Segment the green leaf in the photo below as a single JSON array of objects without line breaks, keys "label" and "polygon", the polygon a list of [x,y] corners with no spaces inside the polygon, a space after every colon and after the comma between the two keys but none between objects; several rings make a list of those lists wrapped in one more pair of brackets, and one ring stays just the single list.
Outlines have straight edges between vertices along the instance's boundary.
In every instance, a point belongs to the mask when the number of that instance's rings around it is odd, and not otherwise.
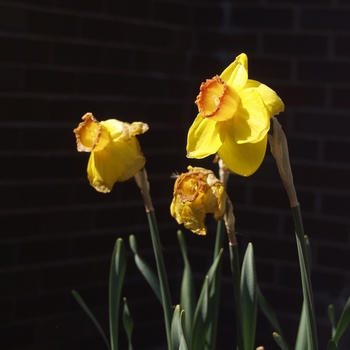
[{"label": "green leaf", "polygon": [[258,285],[257,286],[257,296],[258,304],[260,307],[262,311],[269,321],[280,337],[284,335],[283,334],[279,323],[276,315],[270,304],[268,302],[262,293]]},{"label": "green leaf", "polygon": [[158,226],[154,210],[150,210],[152,211],[147,212],[147,216],[149,225],[152,242],[153,250],[157,268],[159,284],[160,285],[161,295],[166,333],[168,349],[171,350],[171,326],[172,314],[173,314],[171,297],[169,288],[163,255],[158,229]]},{"label": "green leaf", "polygon": [[121,295],[121,291],[125,274],[126,266],[126,253],[124,243],[122,239],[118,238],[115,245],[112,257],[110,269],[109,290],[109,324],[110,328],[111,348],[113,350],[118,350],[118,335],[119,313],[120,301]]},{"label": "green leaf", "polygon": [[180,322],[182,329],[182,334],[180,342],[179,350],[188,350],[188,346],[186,340],[184,336],[183,327],[183,317],[185,313],[184,311],[181,311],[180,316]]},{"label": "green leaf", "polygon": [[180,318],[181,310],[180,305],[176,305],[173,315],[171,327],[171,329],[172,349],[179,349],[181,341],[182,335],[183,337],[181,322],[181,316]]},{"label": "green leaf", "polygon": [[241,282],[240,286],[241,290],[242,323],[244,347],[245,350],[254,350],[256,328],[257,310],[257,282],[254,258],[253,244],[249,243],[246,251],[242,265],[241,278]]},{"label": "green leaf", "polygon": [[302,284],[303,298],[305,305],[305,319],[306,323],[308,346],[307,344],[308,350],[318,350],[317,339],[316,322],[315,317],[313,295],[312,287],[311,282],[311,269],[310,267],[311,263],[309,243],[307,238],[305,237],[304,232],[301,215],[300,206],[299,205],[296,207],[292,207],[293,221],[294,221],[295,231],[301,276]]},{"label": "green leaf", "polygon": [[[209,309],[210,319],[209,328],[207,334],[206,342],[207,350],[215,350],[216,348],[217,329],[218,325],[218,321],[220,306],[221,283],[222,279],[222,258],[219,265],[209,292],[210,294],[210,300]],[[223,248],[225,233],[225,224],[224,220],[220,220],[217,224],[215,244],[213,258],[213,262]]]},{"label": "green leaf", "polygon": [[331,325],[332,329],[332,337],[334,336],[336,328],[335,323],[335,316],[334,305],[330,304],[328,307],[327,312]]},{"label": "green leaf", "polygon": [[288,350],[289,348],[287,344],[281,335],[276,332],[274,332],[273,335],[273,337],[277,344],[279,345],[280,349],[284,350]]},{"label": "green leaf", "polygon": [[336,329],[335,333],[332,339],[337,345],[342,335],[348,326],[350,321],[350,297],[349,297],[345,306],[342,313],[337,326]]},{"label": "green leaf", "polygon": [[218,255],[213,263],[209,269],[206,277],[204,281],[200,296],[195,310],[192,329],[191,333],[190,350],[203,350],[207,335],[208,328],[210,323],[212,314],[211,305],[210,293],[212,285],[215,281],[215,277],[218,271],[218,267],[221,263],[222,255],[223,250],[221,249]]},{"label": "green leaf", "polygon": [[187,248],[185,240],[183,235],[181,231],[177,231],[181,251],[184,263],[184,268],[181,286],[180,301],[181,309],[185,311],[184,318],[184,334],[185,338],[189,343],[192,326],[192,322],[194,314],[195,304],[195,288],[194,284],[192,271],[187,255]]},{"label": "green leaf", "polygon": [[125,331],[127,335],[128,341],[128,348],[129,350],[133,350],[132,341],[132,334],[134,323],[132,318],[128,307],[126,298],[123,298],[124,303],[123,314],[123,323]]},{"label": "green leaf", "polygon": [[135,263],[139,270],[146,280],[156,295],[159,301],[162,303],[161,291],[160,288],[159,281],[155,273],[147,262],[139,255],[138,250],[136,238],[134,235],[130,235],[129,240],[130,247],[134,254],[134,259]]},{"label": "green leaf", "polygon": [[78,303],[94,324],[103,338],[106,344],[108,349],[110,349],[110,345],[106,336],[106,335],[103,330],[96,318],[94,316],[89,308],[82,298],[79,294],[79,293],[74,290],[71,290],[72,294]]},{"label": "green leaf", "polygon": [[237,345],[237,350],[244,350],[243,335],[243,329],[242,331],[243,323],[242,319],[241,296],[241,292],[240,288],[241,274],[239,260],[239,254],[237,244],[235,245],[229,245],[230,261],[230,265],[232,276],[234,296],[235,307],[236,311],[236,323]]},{"label": "green leaf", "polygon": [[338,350],[338,348],[336,344],[333,340],[330,340],[327,345],[327,350]]},{"label": "green leaf", "polygon": [[300,317],[298,329],[296,342],[295,347],[295,349],[302,350],[308,350],[308,342],[307,327],[307,323],[306,304],[304,300],[303,303]]},{"label": "green leaf", "polygon": [[210,277],[206,276],[203,284],[201,292],[194,315],[192,332],[191,333],[191,337],[190,350],[203,350],[204,348],[205,341],[208,324],[208,313],[209,291],[209,278]]}]

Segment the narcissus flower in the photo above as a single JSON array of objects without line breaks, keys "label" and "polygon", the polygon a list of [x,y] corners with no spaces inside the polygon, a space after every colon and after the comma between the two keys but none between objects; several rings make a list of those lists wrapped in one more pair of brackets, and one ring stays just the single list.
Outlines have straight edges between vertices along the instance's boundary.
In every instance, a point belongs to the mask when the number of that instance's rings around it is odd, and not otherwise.
[{"label": "narcissus flower", "polygon": [[202,235],[206,235],[205,217],[207,213],[213,213],[214,217],[218,222],[225,216],[227,195],[221,182],[217,179],[212,171],[202,168],[188,166],[189,172],[181,174],[176,180],[174,187],[173,199],[170,208],[171,214],[179,224],[183,224],[188,229],[197,234]]},{"label": "narcissus flower", "polygon": [[242,53],[236,60],[225,69],[220,76],[216,76],[201,84],[200,91],[195,102],[200,112],[188,132],[187,157],[192,158],[203,158],[209,155],[217,153],[231,171],[240,175],[248,176],[254,173],[262,162],[266,151],[267,135],[270,125],[270,118],[284,110],[284,105],[282,101],[274,91],[265,85],[257,81],[248,79],[248,60],[246,55]]},{"label": "narcissus flower", "polygon": [[88,178],[92,186],[99,192],[110,192],[115,182],[123,182],[134,176],[145,164],[146,160],[141,151],[136,135],[144,133],[148,130],[148,125],[141,122],[135,122],[131,124],[114,119],[98,122],[91,113],[86,113],[82,118],[83,120],[76,129],[72,130],[75,134],[77,143],[77,150],[80,152],[91,152],[87,168]]}]

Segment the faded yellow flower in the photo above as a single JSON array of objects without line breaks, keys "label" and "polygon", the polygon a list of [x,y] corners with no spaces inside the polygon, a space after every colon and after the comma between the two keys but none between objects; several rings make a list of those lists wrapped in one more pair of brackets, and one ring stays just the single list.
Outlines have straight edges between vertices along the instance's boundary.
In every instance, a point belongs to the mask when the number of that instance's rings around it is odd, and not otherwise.
[{"label": "faded yellow flower", "polygon": [[148,130],[148,125],[141,122],[134,122],[131,124],[114,119],[98,122],[91,113],[86,113],[82,118],[83,120],[76,129],[72,130],[75,134],[77,143],[77,150],[80,152],[91,152],[87,168],[87,172],[90,183],[98,192],[110,192],[115,182],[123,182],[134,176],[145,164],[146,160],[141,151],[136,135],[144,133]]},{"label": "faded yellow flower", "polygon": [[200,91],[195,102],[198,107],[199,113],[189,130],[187,142],[187,158],[203,158],[209,155],[217,153],[231,171],[240,175],[248,176],[254,173],[262,162],[265,155],[267,142],[267,135],[270,125],[270,118],[284,110],[284,104],[275,92],[267,86],[257,81],[248,79],[248,57],[243,53],[219,75],[201,84]]},{"label": "faded yellow flower", "polygon": [[217,179],[212,171],[202,168],[188,166],[189,172],[181,174],[176,180],[174,186],[173,199],[170,208],[171,214],[179,224],[183,224],[186,228],[199,235],[205,235],[207,230],[205,224],[205,217],[207,213],[213,213],[214,217],[217,221],[221,220],[225,215],[227,195],[224,188],[223,184]]}]

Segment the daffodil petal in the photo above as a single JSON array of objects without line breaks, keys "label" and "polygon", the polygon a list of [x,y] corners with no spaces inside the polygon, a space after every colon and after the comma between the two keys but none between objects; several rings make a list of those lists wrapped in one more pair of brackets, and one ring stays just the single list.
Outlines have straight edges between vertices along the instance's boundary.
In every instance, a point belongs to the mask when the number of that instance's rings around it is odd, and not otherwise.
[{"label": "daffodil petal", "polygon": [[142,122],[134,122],[131,124],[114,119],[110,119],[105,121],[101,121],[100,124],[108,130],[113,141],[126,141],[136,135],[145,133],[149,128],[147,124]]},{"label": "daffodil petal", "polygon": [[218,151],[220,157],[228,168],[233,172],[239,175],[244,176],[250,176],[258,169],[262,162],[264,158],[266,150],[267,140],[267,136],[264,137],[260,142],[256,143],[249,143],[239,144],[235,142],[234,138],[230,135],[226,135],[225,143],[222,145]]},{"label": "daffodil petal", "polygon": [[270,117],[271,117],[280,113],[284,111],[284,104],[280,97],[276,94],[276,92],[264,84],[261,83],[257,81],[248,79],[247,83],[245,87],[246,88],[255,88],[256,90],[260,95],[265,105],[269,112]]},{"label": "daffodil petal", "polygon": [[[270,125],[270,118],[266,107],[258,92],[254,89],[243,89],[240,93],[242,103],[241,108],[239,108],[231,122],[227,120],[227,124],[233,124],[235,139],[236,143],[256,143],[262,140],[268,132]],[[230,129],[229,125],[226,129]]]},{"label": "daffodil petal", "polygon": [[234,62],[232,63],[224,70],[220,76],[227,84],[233,88],[238,91],[242,89],[245,85],[248,79],[248,58],[243,52],[241,55],[237,56]]},{"label": "daffodil petal", "polygon": [[192,205],[187,205],[186,203],[183,207],[181,215],[182,217],[183,223],[186,228],[199,235],[205,235],[206,233],[205,218],[205,211],[203,205],[200,204],[202,203],[192,203]]},{"label": "daffodil petal", "polygon": [[118,142],[112,142],[104,149],[98,152],[92,152],[89,159],[87,170],[90,183],[98,192],[110,192],[115,182],[122,182],[127,180],[136,174],[144,165],[146,161],[144,156],[142,155],[139,143],[135,136],[128,141]]},{"label": "daffodil petal", "polygon": [[187,145],[186,149],[188,158],[203,158],[216,153],[223,141],[222,137],[218,131],[219,126],[218,125],[219,122],[205,118],[203,118],[199,113],[189,130],[187,140]]}]

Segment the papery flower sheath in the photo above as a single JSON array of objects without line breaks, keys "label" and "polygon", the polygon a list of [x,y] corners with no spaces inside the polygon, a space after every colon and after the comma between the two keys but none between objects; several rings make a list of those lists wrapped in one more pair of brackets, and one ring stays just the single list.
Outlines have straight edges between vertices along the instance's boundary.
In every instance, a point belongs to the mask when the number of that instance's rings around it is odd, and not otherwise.
[{"label": "papery flower sheath", "polygon": [[91,152],[87,168],[87,172],[90,183],[98,192],[110,192],[115,182],[123,182],[134,176],[145,164],[146,160],[141,151],[136,135],[144,133],[148,130],[148,125],[141,122],[134,122],[131,124],[114,119],[98,122],[91,113],[86,113],[82,118],[83,120],[76,129],[72,130],[75,134],[77,143],[77,150],[80,152]]},{"label": "papery flower sheath", "polygon": [[205,217],[207,213],[213,213],[214,217],[217,221],[221,220],[225,214],[227,196],[223,184],[217,179],[212,171],[202,168],[188,166],[189,171],[178,176],[174,185],[173,199],[170,208],[171,214],[179,224],[183,224],[186,228],[199,235],[205,235],[207,230],[205,224]]},{"label": "papery flower sheath", "polygon": [[271,88],[257,81],[248,79],[248,58],[243,52],[220,75],[207,80],[200,87],[200,92],[195,102],[200,112],[188,132],[187,145],[187,158],[202,158],[217,153],[231,171],[243,176],[248,176],[254,173],[262,162],[265,155],[267,142],[267,135],[270,125],[270,118],[284,110],[284,103]]}]

